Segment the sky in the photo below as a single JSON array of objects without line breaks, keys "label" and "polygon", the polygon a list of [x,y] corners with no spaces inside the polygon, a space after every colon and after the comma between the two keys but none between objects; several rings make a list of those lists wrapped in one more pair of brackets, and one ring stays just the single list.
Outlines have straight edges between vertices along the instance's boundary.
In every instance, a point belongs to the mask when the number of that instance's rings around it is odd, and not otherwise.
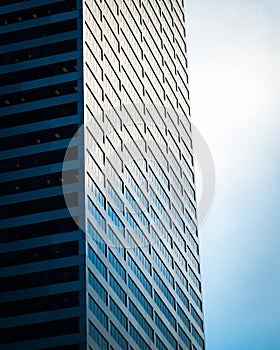
[{"label": "sky", "polygon": [[279,268],[280,242],[280,100],[280,0],[185,0],[187,24],[187,32],[192,120],[205,139],[213,157],[216,175],[216,189],[212,209],[200,232],[202,274],[206,337],[206,350],[280,350],[280,272]]}]

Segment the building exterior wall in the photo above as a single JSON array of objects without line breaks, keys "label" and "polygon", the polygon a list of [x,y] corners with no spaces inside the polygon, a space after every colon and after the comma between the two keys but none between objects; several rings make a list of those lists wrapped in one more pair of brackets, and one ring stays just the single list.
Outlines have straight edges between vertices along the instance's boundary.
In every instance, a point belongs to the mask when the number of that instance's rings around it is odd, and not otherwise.
[{"label": "building exterior wall", "polygon": [[185,36],[185,19],[182,1],[141,0],[72,0],[65,1],[47,0],[22,2],[10,0],[1,6],[3,11],[1,40],[4,54],[2,58],[1,115],[2,124],[1,161],[3,190],[1,194],[1,239],[3,268],[1,275],[3,316],[0,333],[4,348],[49,349],[204,349],[204,338],[196,209]]},{"label": "building exterior wall", "polygon": [[8,1],[1,1],[1,85],[0,89],[1,99],[1,218],[1,311],[1,348],[39,349],[58,348],[67,350],[79,348],[85,338],[84,307],[85,270],[84,257],[84,235],[71,217],[65,204],[62,183],[71,200],[77,217],[83,217],[80,207],[81,197],[76,188],[80,169],[80,154],[82,147],[77,140],[73,146],[71,159],[65,165],[67,180],[63,179],[62,166],[65,152],[72,137],[83,121],[82,66],[82,37],[81,4],[75,0],[63,1],[46,0],[34,1]]},{"label": "building exterior wall", "polygon": [[85,136],[85,199],[86,207],[88,287],[88,341],[93,350],[96,343],[101,344],[101,348],[146,349],[204,349],[199,256],[196,222],[196,210],[189,100],[184,9],[181,1],[156,1],[108,0],[104,1],[86,0],[83,7],[84,21],[84,84]]}]

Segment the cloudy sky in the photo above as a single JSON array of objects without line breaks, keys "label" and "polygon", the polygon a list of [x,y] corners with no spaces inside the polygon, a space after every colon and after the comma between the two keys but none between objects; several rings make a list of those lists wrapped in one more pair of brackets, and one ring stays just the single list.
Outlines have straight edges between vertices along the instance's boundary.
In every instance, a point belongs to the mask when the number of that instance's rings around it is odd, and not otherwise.
[{"label": "cloudy sky", "polygon": [[280,23],[280,0],[185,0],[187,13],[188,39],[192,117],[193,121],[206,140],[213,156],[216,170],[216,193],[211,213],[200,231],[205,319],[206,323],[207,350],[280,350],[279,330],[280,326],[280,184]]}]

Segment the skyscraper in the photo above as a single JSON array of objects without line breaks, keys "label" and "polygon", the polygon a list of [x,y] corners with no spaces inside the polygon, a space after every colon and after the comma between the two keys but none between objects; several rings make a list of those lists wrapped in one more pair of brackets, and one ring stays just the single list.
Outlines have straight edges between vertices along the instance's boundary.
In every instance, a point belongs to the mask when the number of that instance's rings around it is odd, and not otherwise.
[{"label": "skyscraper", "polygon": [[204,349],[204,338],[196,209],[185,34],[185,18],[182,0],[66,0],[33,0],[27,1],[7,0],[1,2],[1,119],[2,130],[1,149],[1,316],[0,340],[4,349],[160,349]]}]

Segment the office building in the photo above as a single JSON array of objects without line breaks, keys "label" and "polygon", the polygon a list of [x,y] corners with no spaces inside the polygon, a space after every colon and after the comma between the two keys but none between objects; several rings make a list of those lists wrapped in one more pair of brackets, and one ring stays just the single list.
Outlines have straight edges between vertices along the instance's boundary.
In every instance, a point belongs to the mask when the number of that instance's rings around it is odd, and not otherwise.
[{"label": "office building", "polygon": [[1,143],[1,212],[1,319],[0,340],[2,349],[100,349],[169,350],[204,349],[204,338],[192,142],[190,117],[184,7],[182,0],[28,0],[1,0],[1,54],[0,81],[2,138]]}]

